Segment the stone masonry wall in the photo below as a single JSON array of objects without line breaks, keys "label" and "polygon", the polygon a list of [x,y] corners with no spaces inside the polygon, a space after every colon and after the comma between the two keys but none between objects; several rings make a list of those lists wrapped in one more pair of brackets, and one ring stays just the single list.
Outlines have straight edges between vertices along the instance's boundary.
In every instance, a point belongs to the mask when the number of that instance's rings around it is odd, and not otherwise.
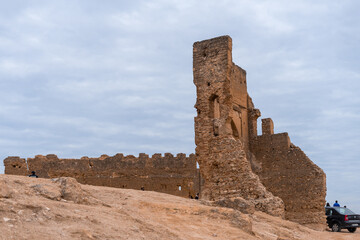
[{"label": "stone masonry wall", "polygon": [[[248,131],[248,96],[246,88],[246,72],[232,62],[232,41],[229,36],[221,37],[194,43],[193,50],[193,65],[194,81],[197,91],[197,100],[195,106],[197,113],[195,120],[195,130],[196,158],[199,163],[201,174],[204,180],[201,195],[204,199],[223,202],[227,200],[231,206],[234,201],[243,203],[244,208],[254,208],[274,215],[283,216],[283,203],[281,199],[272,195],[261,183],[259,177],[252,172],[250,163],[247,158],[249,140]],[[245,211],[247,209],[239,209]]]},{"label": "stone masonry wall", "polygon": [[39,177],[47,178],[68,177],[74,177],[80,183],[93,185],[115,187],[122,188],[141,189],[143,186],[145,190],[157,191],[185,197],[194,196],[200,192],[200,176],[197,168],[194,153],[187,157],[185,154],[178,154],[175,156],[167,152],[163,158],[160,154],[154,154],[151,158],[145,154],[141,154],[137,157],[131,155],[127,156],[120,154],[111,157],[104,155],[99,158],[93,158],[83,157],[80,159],[60,159],[55,155],[51,154],[46,156],[39,155],[34,158],[28,158],[27,161],[23,158],[15,157],[9,157],[4,160],[5,170],[5,174],[22,175],[28,175],[34,170]]},{"label": "stone masonry wall", "polygon": [[[256,172],[267,189],[284,201],[285,205],[285,215],[286,219],[305,224],[320,223],[325,221],[325,216],[323,210],[325,205],[326,187],[326,177],[323,171],[310,160],[300,148],[292,144],[287,133],[275,134],[269,134],[269,131],[273,133],[273,128],[269,129],[269,125],[263,124],[263,135],[253,139],[251,143],[251,152],[255,154],[256,159],[261,165],[261,170]],[[271,121],[262,121],[266,123]]]},{"label": "stone masonry wall", "polygon": [[[203,198],[211,200],[241,198],[245,200],[244,206],[248,207],[255,203],[255,208],[275,215],[274,213],[281,215],[282,202],[285,204],[285,217],[290,220],[309,224],[324,223],[323,207],[325,203],[326,187],[326,178],[324,172],[309,159],[299,148],[292,145],[287,133],[275,134],[273,121],[269,118],[262,120],[262,136],[257,136],[257,120],[261,115],[260,111],[254,107],[252,100],[247,92],[246,81],[246,72],[232,62],[231,52],[232,48],[231,38],[225,36],[194,43],[193,60],[194,82],[197,88],[197,95],[195,125],[196,156],[204,182],[201,193]],[[233,201],[227,201],[227,205],[237,206]]]}]

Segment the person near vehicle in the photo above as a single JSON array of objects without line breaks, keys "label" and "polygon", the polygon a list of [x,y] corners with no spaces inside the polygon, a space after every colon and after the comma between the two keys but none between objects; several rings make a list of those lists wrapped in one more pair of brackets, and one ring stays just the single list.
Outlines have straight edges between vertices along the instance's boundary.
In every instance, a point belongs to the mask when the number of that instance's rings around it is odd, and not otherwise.
[{"label": "person near vehicle", "polygon": [[326,207],[330,207],[330,203],[327,202],[326,205]]},{"label": "person near vehicle", "polygon": [[340,207],[340,205],[337,200],[336,200],[334,204],[333,203],[333,207]]}]

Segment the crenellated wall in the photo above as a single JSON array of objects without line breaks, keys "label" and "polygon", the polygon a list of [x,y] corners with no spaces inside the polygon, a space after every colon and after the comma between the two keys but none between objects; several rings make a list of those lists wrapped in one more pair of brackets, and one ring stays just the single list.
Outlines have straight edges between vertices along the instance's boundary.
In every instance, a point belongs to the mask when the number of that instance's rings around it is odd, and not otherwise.
[{"label": "crenellated wall", "polygon": [[122,188],[141,189],[162,192],[185,197],[194,196],[200,192],[200,176],[197,168],[194,154],[187,156],[181,153],[174,156],[168,152],[163,156],[160,154],[155,154],[151,157],[141,152],[138,157],[131,155],[125,156],[121,153],[111,157],[103,155],[99,158],[93,158],[83,157],[80,159],[59,159],[55,154],[50,154],[46,156],[38,155],[33,158],[26,159],[18,157],[9,157],[4,160],[5,170],[5,174],[24,175],[29,175],[34,170],[39,177],[48,178],[55,178],[64,176],[69,177],[73,177],[81,183],[85,184],[114,187]]}]

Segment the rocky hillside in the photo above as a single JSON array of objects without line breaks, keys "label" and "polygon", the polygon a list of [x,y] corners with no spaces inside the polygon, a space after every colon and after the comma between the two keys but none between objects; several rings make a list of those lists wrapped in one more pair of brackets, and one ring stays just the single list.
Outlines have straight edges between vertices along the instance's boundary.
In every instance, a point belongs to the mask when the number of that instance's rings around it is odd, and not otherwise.
[{"label": "rocky hillside", "polygon": [[43,179],[37,179],[18,176],[0,175],[0,239],[135,239],[241,239],[327,239],[360,239],[360,231],[351,234],[344,230],[340,233],[334,233],[326,231],[316,231],[303,226],[258,212],[251,215],[247,215],[233,209],[211,206],[211,202],[193,200],[155,192],[92,186],[79,184],[73,178]]}]

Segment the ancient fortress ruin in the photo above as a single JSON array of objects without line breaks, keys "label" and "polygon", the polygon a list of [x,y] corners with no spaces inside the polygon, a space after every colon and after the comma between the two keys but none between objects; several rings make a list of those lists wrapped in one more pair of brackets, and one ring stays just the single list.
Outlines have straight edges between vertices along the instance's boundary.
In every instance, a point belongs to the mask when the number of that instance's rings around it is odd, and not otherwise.
[{"label": "ancient fortress ruin", "polygon": [[[80,183],[114,187],[151,190],[186,197],[193,197],[199,192],[201,198],[223,206],[232,207],[247,213],[259,210],[297,222],[309,224],[323,222],[323,208],[325,204],[326,186],[326,177],[323,171],[310,160],[300,148],[292,144],[287,133],[274,134],[274,124],[270,118],[262,119],[262,135],[258,135],[257,120],[261,114],[255,107],[247,91],[246,71],[232,63],[232,40],[228,35],[194,43],[193,50],[193,72],[197,93],[195,125],[196,154],[188,156],[181,154],[174,155],[167,153],[163,156],[157,153],[150,157],[142,153],[137,156],[118,154],[111,157],[104,155],[98,158],[60,159],[55,155],[39,155],[34,158],[9,157],[4,160],[5,174],[26,175],[35,170],[39,177],[52,178],[67,176],[76,178]],[[200,169],[196,168],[198,162]]]}]

